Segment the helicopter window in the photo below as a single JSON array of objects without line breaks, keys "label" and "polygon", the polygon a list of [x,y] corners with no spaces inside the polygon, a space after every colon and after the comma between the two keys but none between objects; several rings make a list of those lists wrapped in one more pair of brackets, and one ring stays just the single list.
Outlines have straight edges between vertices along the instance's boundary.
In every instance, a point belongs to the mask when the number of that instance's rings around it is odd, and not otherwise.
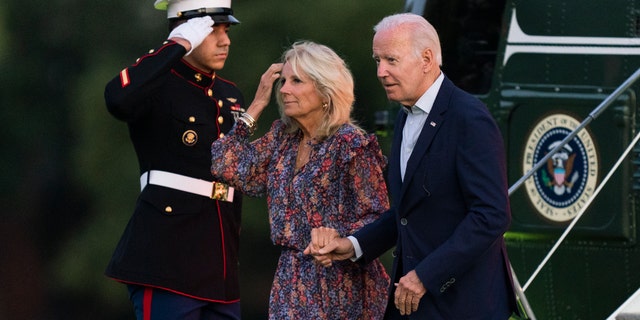
[{"label": "helicopter window", "polygon": [[506,0],[427,0],[425,6],[424,17],[432,23],[438,32],[440,37],[443,57],[443,72],[457,85],[468,92],[475,94],[487,93],[490,89],[493,76],[497,50],[500,37],[502,16]]}]

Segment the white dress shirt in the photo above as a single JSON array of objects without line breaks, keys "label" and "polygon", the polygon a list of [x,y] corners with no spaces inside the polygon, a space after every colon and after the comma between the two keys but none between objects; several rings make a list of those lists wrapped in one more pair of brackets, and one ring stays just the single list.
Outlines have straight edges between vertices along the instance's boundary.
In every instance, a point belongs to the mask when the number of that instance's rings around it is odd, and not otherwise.
[{"label": "white dress shirt", "polygon": [[434,83],[430,87],[419,99],[414,106],[408,107],[403,107],[403,109],[407,114],[407,118],[403,128],[400,152],[400,160],[401,178],[404,180],[407,164],[423,127],[432,108],[438,92],[445,76],[441,73]]}]

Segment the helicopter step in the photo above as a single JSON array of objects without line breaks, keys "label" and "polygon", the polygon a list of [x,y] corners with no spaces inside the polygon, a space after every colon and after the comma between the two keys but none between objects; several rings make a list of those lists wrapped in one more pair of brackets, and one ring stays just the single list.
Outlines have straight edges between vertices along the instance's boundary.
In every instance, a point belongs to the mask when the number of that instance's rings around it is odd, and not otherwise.
[{"label": "helicopter step", "polygon": [[607,320],[640,320],[640,288],[635,293],[616,310],[612,315],[607,318]]}]

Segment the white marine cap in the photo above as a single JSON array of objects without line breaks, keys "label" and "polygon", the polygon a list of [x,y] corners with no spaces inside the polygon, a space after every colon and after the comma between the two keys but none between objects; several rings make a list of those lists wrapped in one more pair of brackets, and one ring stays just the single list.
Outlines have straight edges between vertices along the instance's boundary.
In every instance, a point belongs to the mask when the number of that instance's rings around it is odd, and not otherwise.
[{"label": "white marine cap", "polygon": [[228,23],[233,24],[241,23],[233,16],[233,12],[231,8],[231,0],[155,0],[154,7],[159,10],[167,10],[167,19],[189,19],[195,17],[199,17],[208,15],[212,17],[216,24]]}]

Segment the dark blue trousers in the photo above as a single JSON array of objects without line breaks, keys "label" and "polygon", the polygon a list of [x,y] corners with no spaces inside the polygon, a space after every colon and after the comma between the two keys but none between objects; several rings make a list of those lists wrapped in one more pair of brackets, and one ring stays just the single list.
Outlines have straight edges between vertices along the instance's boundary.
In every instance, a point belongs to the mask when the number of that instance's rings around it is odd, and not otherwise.
[{"label": "dark blue trousers", "polygon": [[128,285],[129,297],[133,304],[137,320],[240,320],[240,302],[227,304],[210,302],[191,298],[177,294],[164,290],[141,286],[133,285]]}]

